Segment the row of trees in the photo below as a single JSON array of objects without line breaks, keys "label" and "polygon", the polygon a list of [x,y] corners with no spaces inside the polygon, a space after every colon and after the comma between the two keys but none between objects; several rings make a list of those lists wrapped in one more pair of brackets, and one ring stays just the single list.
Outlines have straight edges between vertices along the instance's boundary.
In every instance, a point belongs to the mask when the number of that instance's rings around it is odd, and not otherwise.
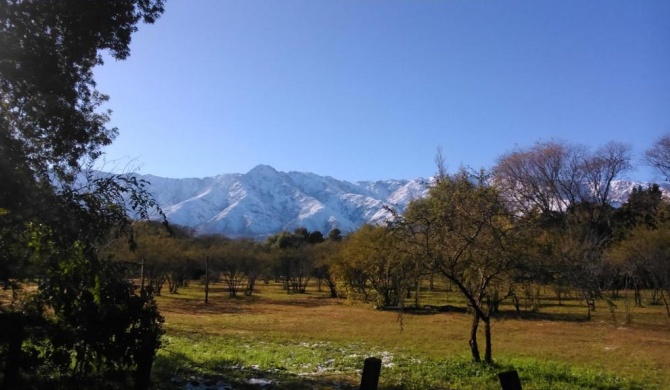
[{"label": "row of trees", "polygon": [[130,275],[140,279],[140,286],[145,286],[157,295],[163,294],[167,286],[167,293],[174,294],[194,280],[205,284],[207,291],[212,283],[222,283],[232,298],[242,292],[248,296],[253,294],[257,279],[262,278],[267,284],[271,279],[283,283],[287,293],[305,293],[309,281],[316,278],[320,290],[323,283],[330,288],[332,297],[336,297],[336,287],[328,273],[327,256],[342,239],[340,229],[332,229],[326,238],[320,231],[309,232],[306,228],[299,228],[292,232],[282,232],[269,237],[263,243],[247,239],[233,240],[220,235],[197,236],[191,229],[172,225],[168,232],[159,222],[136,222],[133,227],[136,248],[128,249],[123,238],[113,242],[104,250],[119,263],[128,265],[134,272]]},{"label": "row of trees", "polygon": [[[222,281],[232,297],[243,291],[250,296],[258,277],[283,283],[286,292],[305,293],[309,279],[317,279],[319,288],[326,284],[331,296],[376,301],[379,307],[401,307],[412,290],[416,291],[414,304],[419,305],[419,287],[422,281],[440,277],[458,290],[467,302],[473,317],[470,333],[470,346],[474,360],[492,362],[491,320],[503,300],[509,300],[521,315],[520,297],[530,298],[532,310],[539,310],[538,286],[552,285],[559,299],[568,290],[579,294],[589,318],[598,298],[616,297],[618,290],[632,288],[635,292],[635,304],[642,305],[640,290],[653,290],[653,303],[666,305],[669,317],[670,268],[667,258],[668,207],[658,186],[633,189],[628,200],[617,209],[610,202],[612,181],[630,170],[630,151],[626,145],[610,143],[592,153],[587,147],[560,142],[546,142],[502,155],[493,170],[476,172],[463,169],[454,174],[447,174],[438,155],[438,174],[426,198],[415,200],[387,226],[364,226],[343,239],[336,229],[326,238],[318,231],[310,232],[303,228],[271,236],[263,243],[212,236],[196,237],[185,231],[171,237],[154,226],[146,238],[138,237],[140,248],[132,254],[135,263],[144,262],[145,277],[158,294],[166,281],[172,294],[191,278],[204,278],[206,283]],[[480,324],[484,326],[485,346],[483,360],[480,354],[477,336]],[[646,156],[658,163],[663,138]]]},{"label": "row of trees", "polygon": [[[521,298],[530,298],[532,311],[540,309],[537,289],[541,286],[553,286],[559,299],[568,290],[577,293],[583,302],[589,319],[600,297],[612,304],[619,291],[630,288],[635,291],[635,304],[642,305],[640,290],[653,290],[653,303],[665,305],[669,316],[670,266],[668,259],[668,215],[670,208],[657,185],[634,189],[625,203],[618,208],[611,206],[610,199],[612,181],[630,169],[630,150],[623,144],[611,143],[593,153],[584,147],[561,142],[548,142],[502,155],[492,171],[473,171],[462,169],[454,174],[448,174],[438,158],[438,174],[426,198],[415,200],[386,226],[364,226],[342,239],[340,232],[334,229],[325,239],[319,231],[311,232],[303,228],[270,236],[264,243],[212,236],[196,237],[185,231],[171,237],[151,223],[146,225],[146,238],[141,237],[137,228],[140,249],[132,253],[134,263],[144,262],[145,277],[158,294],[166,280],[172,293],[193,277],[203,279],[206,283],[222,281],[232,297],[243,291],[250,296],[258,277],[283,283],[286,292],[305,293],[309,279],[317,279],[319,288],[325,283],[331,296],[376,301],[379,307],[401,307],[413,290],[415,302],[419,306],[419,287],[424,280],[431,282],[437,277],[447,281],[462,294],[473,316],[470,332],[470,347],[474,361],[492,362],[491,321],[503,301],[509,300],[521,315]],[[477,338],[479,326],[484,326],[485,347],[482,359]]]},{"label": "row of trees", "polygon": [[[654,292],[653,303],[664,304],[670,318],[670,308],[667,303],[670,292],[669,207],[657,185],[635,188],[626,202],[619,208],[612,207],[610,200],[612,181],[630,170],[630,150],[626,145],[611,143],[593,153],[584,147],[563,142],[546,142],[502,155],[492,170],[475,172],[464,169],[448,175],[438,154],[438,175],[426,198],[415,200],[387,226],[366,226],[347,237],[331,263],[332,272],[349,295],[367,299],[371,288],[381,306],[403,305],[404,297],[424,279],[432,280],[437,274],[449,281],[465,299],[473,316],[469,343],[474,361],[482,361],[477,338],[478,328],[483,323],[485,341],[484,362],[492,363],[491,317],[495,315],[501,302],[508,299],[520,314],[519,296],[533,296],[532,290],[544,285],[554,286],[558,296],[568,289],[578,293],[584,304],[589,318],[598,298],[605,298],[611,305],[619,290],[631,287],[636,293],[636,304],[642,305],[640,289],[650,289]],[[670,160],[662,161],[662,156],[670,156],[670,136],[665,136],[645,156],[656,165],[670,164]],[[539,303],[534,299],[533,308],[539,311]]]}]

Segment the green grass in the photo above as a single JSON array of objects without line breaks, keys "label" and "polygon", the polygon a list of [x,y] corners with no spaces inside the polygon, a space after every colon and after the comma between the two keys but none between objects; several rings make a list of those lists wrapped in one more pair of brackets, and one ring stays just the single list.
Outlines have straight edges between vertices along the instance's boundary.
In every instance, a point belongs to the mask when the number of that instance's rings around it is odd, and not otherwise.
[{"label": "green grass", "polygon": [[[670,333],[658,307],[636,309],[634,319],[646,324],[615,325],[603,302],[591,322],[583,321],[584,311],[577,300],[566,300],[563,306],[552,305],[547,298],[540,313],[518,320],[511,316],[495,321],[493,327],[495,365],[491,367],[470,362],[467,340],[470,318],[467,314],[445,313],[423,315],[403,314],[401,331],[397,313],[374,310],[371,305],[327,299],[321,293],[290,295],[283,293],[277,284],[260,287],[259,293],[252,297],[229,298],[215,288],[209,305],[204,305],[199,285],[183,289],[179,295],[159,298],[159,304],[166,318],[165,345],[160,351],[153,371],[158,388],[184,388],[187,381],[210,383],[224,381],[238,388],[261,388],[260,379],[270,381],[275,389],[304,389],[357,388],[364,359],[370,355],[383,359],[380,389],[499,389],[497,373],[512,369],[517,369],[525,389],[661,389],[668,380]],[[458,304],[458,295],[441,292],[422,299],[422,304]]]},{"label": "green grass", "polygon": [[644,383],[618,377],[612,374],[550,362],[541,362],[536,359],[503,359],[492,367],[472,363],[465,357],[438,360],[417,358],[393,351],[356,344],[310,343],[252,339],[245,337],[204,336],[197,334],[167,336],[167,346],[160,352],[155,369],[160,377],[160,382],[165,383],[176,375],[185,378],[225,378],[232,383],[244,384],[246,378],[263,378],[271,380],[281,388],[293,388],[297,385],[315,387],[342,384],[354,387],[358,381],[363,360],[368,356],[381,357],[383,364],[381,382],[381,388],[390,389],[499,389],[496,373],[512,369],[517,369],[526,389],[647,389],[657,387],[651,383]]}]

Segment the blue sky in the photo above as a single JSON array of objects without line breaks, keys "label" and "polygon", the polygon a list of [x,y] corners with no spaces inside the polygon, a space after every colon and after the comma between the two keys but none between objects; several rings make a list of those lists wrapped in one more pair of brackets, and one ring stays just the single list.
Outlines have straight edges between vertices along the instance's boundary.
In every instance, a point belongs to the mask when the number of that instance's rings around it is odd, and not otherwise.
[{"label": "blue sky", "polygon": [[[226,173],[244,173],[259,164],[268,164],[282,171],[308,171],[349,181],[425,177],[435,173],[434,156],[439,145],[451,171],[462,165],[491,168],[500,155],[516,147],[530,146],[537,141],[560,139],[596,147],[613,140],[631,144],[636,167],[641,153],[663,134],[670,132],[670,1],[457,1],[417,0],[339,1],[169,0],[163,17],[153,25],[143,25],[133,37],[130,59],[120,62],[110,59],[95,71],[99,89],[112,97],[107,107],[113,110],[112,124],[120,129],[120,136],[106,151],[106,169],[136,168],[140,173],[171,177],[200,177]],[[658,179],[650,170],[642,167],[629,175],[638,180]]]}]

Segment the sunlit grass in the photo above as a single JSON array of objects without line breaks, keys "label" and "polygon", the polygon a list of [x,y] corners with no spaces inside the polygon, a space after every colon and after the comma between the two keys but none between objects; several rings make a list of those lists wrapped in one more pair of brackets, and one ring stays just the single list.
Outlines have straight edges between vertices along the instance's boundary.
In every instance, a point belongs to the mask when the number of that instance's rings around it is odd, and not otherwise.
[{"label": "sunlit grass", "polygon": [[[357,384],[365,356],[376,356],[383,359],[382,388],[422,389],[429,388],[498,389],[497,373],[510,369],[518,370],[525,389],[637,389],[660,388],[670,381],[670,355],[670,329],[662,307],[633,308],[633,322],[625,324],[624,300],[620,299],[615,310],[616,324],[605,302],[600,302],[591,322],[585,321],[586,310],[578,299],[566,299],[561,306],[547,293],[538,314],[527,313],[517,320],[511,306],[503,306],[503,315],[493,323],[493,347],[496,366],[488,367],[470,362],[467,340],[470,316],[462,313],[417,314],[375,310],[373,305],[326,298],[326,293],[317,293],[313,287],[308,294],[286,294],[279,284],[262,285],[252,297],[229,298],[220,286],[211,289],[209,305],[204,304],[202,287],[194,284],[175,295],[161,297],[157,300],[166,319],[166,344],[159,354],[155,370],[157,380],[167,387],[175,377],[222,378],[242,386],[250,378],[265,378],[273,381],[274,388],[325,388],[353,386]],[[422,292],[420,305],[463,305],[456,292]],[[405,305],[413,305],[412,298]]]}]

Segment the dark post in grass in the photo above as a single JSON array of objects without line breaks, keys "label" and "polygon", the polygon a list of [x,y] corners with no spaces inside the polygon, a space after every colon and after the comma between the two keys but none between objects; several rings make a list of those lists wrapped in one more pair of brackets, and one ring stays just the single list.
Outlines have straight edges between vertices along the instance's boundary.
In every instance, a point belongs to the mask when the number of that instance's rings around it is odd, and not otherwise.
[{"label": "dark post in grass", "polygon": [[364,360],[364,366],[359,390],[377,390],[381,368],[382,360],[374,357],[370,357]]},{"label": "dark post in grass", "polygon": [[522,387],[520,379],[516,370],[505,372],[498,374],[499,380],[503,390],[522,390]]},{"label": "dark post in grass", "polygon": [[209,256],[206,257],[205,272],[205,304],[208,304],[209,286]]}]

